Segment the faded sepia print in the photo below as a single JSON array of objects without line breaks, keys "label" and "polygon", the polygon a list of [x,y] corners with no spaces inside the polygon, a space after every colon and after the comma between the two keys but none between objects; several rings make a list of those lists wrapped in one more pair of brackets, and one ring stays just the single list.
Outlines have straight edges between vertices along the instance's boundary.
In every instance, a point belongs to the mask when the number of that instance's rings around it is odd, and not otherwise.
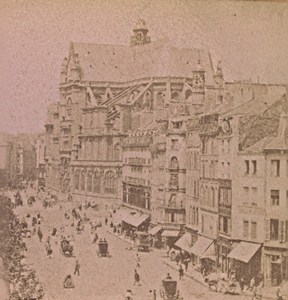
[{"label": "faded sepia print", "polygon": [[288,1],[106,0],[1,0],[0,5],[0,73],[1,95],[0,124],[0,300],[205,300],[288,299]]}]

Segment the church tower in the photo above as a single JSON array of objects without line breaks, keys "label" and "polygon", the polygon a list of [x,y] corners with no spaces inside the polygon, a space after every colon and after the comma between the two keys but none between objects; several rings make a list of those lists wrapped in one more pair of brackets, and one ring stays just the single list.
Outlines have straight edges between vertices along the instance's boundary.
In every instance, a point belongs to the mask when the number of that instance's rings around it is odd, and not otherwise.
[{"label": "church tower", "polygon": [[130,39],[130,44],[131,46],[144,45],[150,43],[150,37],[146,34],[148,34],[148,29],[147,29],[145,21],[143,19],[139,19],[134,29],[133,30],[134,34]]}]

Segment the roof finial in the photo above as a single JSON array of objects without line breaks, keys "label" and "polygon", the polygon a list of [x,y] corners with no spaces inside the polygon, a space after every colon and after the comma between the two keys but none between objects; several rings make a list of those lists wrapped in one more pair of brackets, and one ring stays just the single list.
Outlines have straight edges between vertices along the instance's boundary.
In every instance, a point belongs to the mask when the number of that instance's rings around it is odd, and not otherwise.
[{"label": "roof finial", "polygon": [[150,43],[150,37],[146,34],[148,34],[148,30],[146,26],[146,22],[142,19],[139,19],[136,24],[135,28],[133,30],[134,34],[131,38],[130,41],[131,46],[142,45]]}]

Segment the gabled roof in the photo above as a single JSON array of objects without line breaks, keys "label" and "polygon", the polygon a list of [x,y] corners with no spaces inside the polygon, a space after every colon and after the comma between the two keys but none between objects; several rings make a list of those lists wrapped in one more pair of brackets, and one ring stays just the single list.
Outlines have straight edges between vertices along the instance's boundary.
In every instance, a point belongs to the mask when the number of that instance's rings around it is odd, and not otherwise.
[{"label": "gabled roof", "polygon": [[206,75],[206,83],[214,86],[213,69],[210,54],[204,50],[190,49],[179,49],[168,45],[162,42],[156,42],[140,46],[132,47],[128,45],[107,45],[95,44],[77,43],[73,44],[75,53],[78,54],[79,64],[81,71],[81,77],[82,81],[123,82],[137,79],[153,77],[192,77],[192,71],[197,70],[198,60],[200,60]]}]

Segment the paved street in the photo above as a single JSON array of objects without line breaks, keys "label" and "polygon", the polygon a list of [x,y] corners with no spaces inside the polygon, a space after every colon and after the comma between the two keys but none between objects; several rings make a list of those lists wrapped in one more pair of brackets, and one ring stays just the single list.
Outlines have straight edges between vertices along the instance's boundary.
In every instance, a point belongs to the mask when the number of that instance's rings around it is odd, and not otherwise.
[{"label": "paved street", "polygon": [[[74,254],[71,258],[63,256],[60,251],[59,241],[53,239],[51,243],[53,254],[52,258],[47,257],[45,249],[45,243],[48,232],[49,234],[54,226],[59,229],[61,225],[68,222],[64,219],[64,214],[67,209],[71,210],[72,206],[66,206],[61,209],[58,205],[48,209],[44,209],[38,202],[33,208],[25,206],[18,208],[16,212],[23,218],[29,211],[32,216],[40,212],[44,219],[40,229],[45,233],[41,244],[37,235],[33,236],[27,240],[28,251],[27,256],[27,263],[32,264],[36,270],[40,281],[44,284],[46,295],[46,299],[72,300],[87,299],[122,299],[124,294],[127,289],[131,289],[134,295],[134,299],[148,299],[147,295],[150,289],[157,289],[158,299],[160,299],[159,292],[161,285],[161,280],[169,271],[173,278],[178,278],[178,272],[163,263],[163,256],[166,252],[156,251],[152,251],[149,253],[139,253],[141,262],[138,270],[141,280],[141,286],[133,286],[134,280],[134,270],[136,267],[136,252],[133,250],[128,250],[130,246],[129,244],[110,233],[105,226],[98,230],[98,234],[100,238],[106,238],[109,244],[110,258],[102,258],[97,256],[97,245],[91,243],[90,228],[89,222],[85,224],[85,230],[80,234],[76,234],[75,228],[70,226],[69,231],[74,233],[75,238],[74,247]],[[208,290],[200,284],[187,277],[179,283],[180,292],[184,299],[209,299],[212,297],[215,299],[231,299],[231,296],[219,294]],[[73,289],[63,289],[63,281],[67,274],[71,274],[75,288]],[[87,210],[86,213],[91,220],[100,220],[99,212]],[[80,264],[80,276],[73,275],[76,259],[78,259]],[[233,296],[234,299],[241,299],[241,296]]]}]

